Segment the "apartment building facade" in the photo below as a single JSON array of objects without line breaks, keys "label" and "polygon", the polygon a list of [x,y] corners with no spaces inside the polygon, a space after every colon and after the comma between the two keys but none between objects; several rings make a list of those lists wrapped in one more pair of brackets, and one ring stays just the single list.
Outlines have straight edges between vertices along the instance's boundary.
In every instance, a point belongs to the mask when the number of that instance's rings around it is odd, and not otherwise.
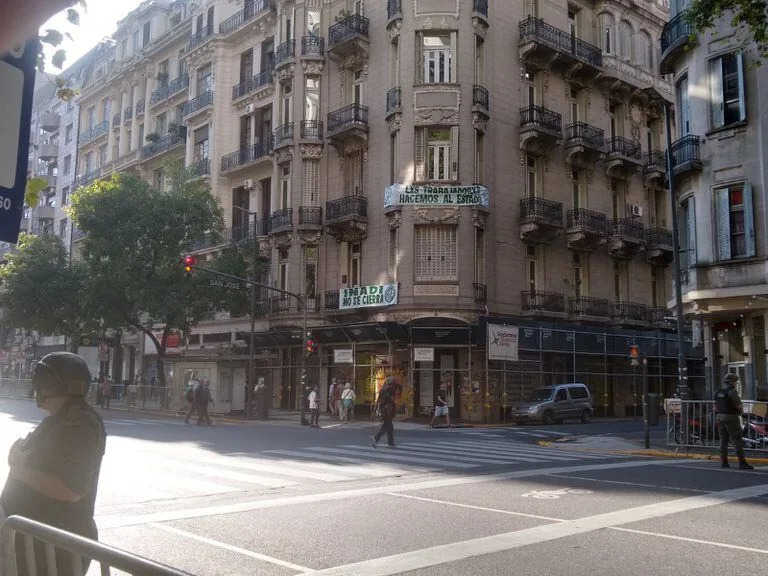
[{"label": "apartment building facade", "polygon": [[[676,339],[667,322],[672,253],[668,197],[664,191],[663,120],[642,90],[652,86],[672,102],[672,84],[658,74],[658,41],[668,12],[662,3],[531,1],[519,3],[480,0],[296,1],[205,2],[190,4],[148,1],[121,22],[103,75],[82,91],[78,175],[132,168],[162,186],[162,157],[182,157],[194,176],[206,178],[225,211],[228,241],[252,242],[267,265],[263,280],[278,289],[302,295],[318,352],[307,358],[307,377],[325,392],[332,378],[355,382],[359,404],[373,403],[377,387],[388,373],[401,376],[404,412],[427,410],[440,383],[448,384],[452,409],[464,420],[509,419],[509,406],[538,385],[570,381],[587,382],[599,413],[621,415],[639,411],[641,375],[629,362],[629,346],[636,343],[647,358],[652,389],[669,394],[676,384]],[[209,379],[222,406],[236,410],[243,406],[250,319],[220,317],[203,322],[178,342],[172,377],[176,387],[191,379]],[[275,406],[296,407],[303,353],[302,312],[290,296],[262,291],[256,324],[257,380],[271,390]],[[517,361],[488,359],[488,325],[518,327]],[[152,350],[138,341],[123,357],[144,356],[145,372]],[[689,346],[689,374],[698,376],[701,351]],[[200,246],[201,255],[219,247]]]},{"label": "apartment building facade", "polygon": [[672,147],[681,226],[682,274],[681,282],[685,314],[694,320],[696,338],[703,341],[709,377],[708,396],[716,389],[725,371],[739,372],[741,392],[747,398],[768,399],[768,376],[766,364],[766,278],[765,263],[768,250],[766,230],[766,205],[768,121],[765,116],[768,106],[760,95],[768,88],[768,71],[755,64],[757,54],[725,18],[693,46],[689,40],[691,30],[684,17],[689,1],[679,0],[672,2],[669,19],[661,38],[661,72],[674,76],[677,138]]}]

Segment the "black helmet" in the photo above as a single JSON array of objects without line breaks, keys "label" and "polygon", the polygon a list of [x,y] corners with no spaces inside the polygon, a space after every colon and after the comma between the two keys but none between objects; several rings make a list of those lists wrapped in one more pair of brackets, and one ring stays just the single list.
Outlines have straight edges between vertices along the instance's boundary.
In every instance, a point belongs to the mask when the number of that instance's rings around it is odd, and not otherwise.
[{"label": "black helmet", "polygon": [[739,380],[738,375],[737,375],[733,373],[728,373],[724,375],[723,381],[725,385],[734,386],[737,381]]},{"label": "black helmet", "polygon": [[32,389],[40,394],[40,389],[46,389],[49,395],[71,395],[84,397],[87,393],[90,385],[90,372],[84,359],[78,355],[68,352],[55,352],[45,355],[35,366],[32,373]]}]

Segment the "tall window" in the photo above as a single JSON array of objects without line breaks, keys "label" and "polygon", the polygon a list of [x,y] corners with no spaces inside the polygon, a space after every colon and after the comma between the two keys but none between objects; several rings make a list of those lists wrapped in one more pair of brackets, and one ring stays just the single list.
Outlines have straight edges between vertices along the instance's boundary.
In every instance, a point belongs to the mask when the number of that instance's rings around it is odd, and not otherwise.
[{"label": "tall window", "polygon": [[637,36],[637,48],[636,52],[637,56],[638,64],[642,67],[649,70],[653,70],[653,63],[654,59],[653,54],[653,44],[650,35],[645,30],[641,30]]},{"label": "tall window", "polygon": [[525,17],[538,17],[538,0],[525,0]]},{"label": "tall window", "polygon": [[422,37],[421,48],[422,48],[421,55],[422,59],[421,68],[423,72],[422,79],[423,83],[444,83],[456,81],[453,77],[453,60],[450,34],[426,34]]},{"label": "tall window", "polygon": [[625,271],[625,263],[618,261],[614,261],[613,267],[614,273],[613,272],[614,284],[614,301],[619,302],[625,300],[625,285],[624,281]]},{"label": "tall window", "polygon": [[682,219],[685,224],[683,228],[680,241],[681,245],[681,267],[687,269],[695,265],[697,261],[696,236],[696,214],[694,197],[691,196],[682,203]]},{"label": "tall window", "polygon": [[486,280],[486,273],[485,269],[486,265],[485,250],[485,229],[477,227],[475,229],[475,253],[474,261],[475,265],[474,272],[474,283],[484,284]]},{"label": "tall window", "polygon": [[305,96],[304,119],[310,121],[318,121],[320,117],[320,77],[307,76],[305,83]]},{"label": "tall window", "polygon": [[64,159],[64,163],[63,170],[64,174],[70,174],[72,169],[72,159],[71,155],[67,155]]},{"label": "tall window", "polygon": [[250,48],[246,51],[240,54],[240,62],[239,79],[240,83],[245,82],[253,76],[253,48]]},{"label": "tall window", "polygon": [[306,9],[307,31],[307,35],[312,36],[319,37],[321,33],[321,11],[318,9]]},{"label": "tall window", "polygon": [[105,144],[98,148],[98,158],[99,166],[102,166],[107,163],[107,145]]},{"label": "tall window", "polygon": [[138,53],[141,49],[141,31],[137,29],[138,30],[134,30],[132,37],[133,41],[133,50],[134,54]]},{"label": "tall window", "polygon": [[572,205],[574,209],[579,209],[586,206],[585,192],[585,188],[582,182],[582,176],[581,172],[577,170],[572,170],[571,175],[572,201]]},{"label": "tall window", "polygon": [[72,123],[66,126],[65,131],[65,144],[69,144],[72,141],[73,137],[73,133],[74,127]]},{"label": "tall window", "polygon": [[144,24],[142,30],[142,45],[146,47],[149,43],[151,38],[151,22],[149,21]]},{"label": "tall window", "polygon": [[415,237],[415,278],[417,282],[447,281],[452,282],[458,281],[458,271],[457,230],[456,226],[444,225],[419,225],[414,227]]},{"label": "tall window", "polygon": [[588,275],[586,271],[587,265],[587,255],[575,253],[573,255],[573,287],[574,297],[579,298],[585,293],[589,293],[589,289],[587,285]]},{"label": "tall window", "polygon": [[598,18],[598,22],[600,33],[600,46],[604,53],[608,54],[612,54],[614,49],[613,43],[614,27],[614,23],[612,15],[607,13],[601,13]]},{"label": "tall window", "polygon": [[288,278],[289,256],[289,250],[285,248],[278,249],[279,262],[278,263],[278,288],[284,290],[288,290]]},{"label": "tall window", "polygon": [[632,38],[632,28],[630,23],[625,20],[621,20],[619,27],[620,55],[622,60],[629,62],[633,61]]},{"label": "tall window", "polygon": [[318,161],[306,160],[303,163],[303,173],[302,206],[319,206],[319,184],[320,174]]},{"label": "tall window", "polygon": [[289,162],[281,167],[280,194],[280,209],[286,209],[290,207],[291,193],[291,166]]},{"label": "tall window", "polygon": [[349,286],[359,286],[361,282],[362,263],[361,262],[361,242],[349,243]]},{"label": "tall window", "polygon": [[61,205],[64,206],[68,205],[69,202],[70,188],[71,187],[67,186],[62,189],[61,201]]},{"label": "tall window", "polygon": [[398,135],[399,131],[390,134],[390,183],[395,183],[398,173]]},{"label": "tall window", "polygon": [[710,93],[710,117],[712,128],[716,128],[745,120],[746,116],[744,93],[743,58],[741,53],[725,55],[709,61]]},{"label": "tall window", "polygon": [[537,251],[535,246],[527,246],[526,251],[527,256],[526,261],[526,268],[527,286],[531,296],[535,295],[537,288],[537,276],[538,272],[537,257]]},{"label": "tall window", "polygon": [[439,127],[417,128],[415,135],[415,173],[414,177],[416,181],[430,180],[435,181],[458,180],[458,126],[451,127]]},{"label": "tall window", "polygon": [[569,103],[570,121],[573,123],[578,122],[581,118],[580,119],[579,100],[579,91],[575,88],[571,88],[569,95]]},{"label": "tall window", "polygon": [[313,299],[317,297],[317,277],[318,255],[318,245],[306,245],[304,248],[304,294],[309,299]]},{"label": "tall window", "polygon": [[718,260],[746,257],[755,256],[755,241],[754,218],[751,185],[747,183],[738,183],[725,188],[720,188],[715,191],[717,218]]},{"label": "tall window", "polygon": [[399,248],[399,228],[391,228],[389,232],[389,275],[392,282],[397,281],[397,270],[399,262],[399,258],[398,254]]},{"label": "tall window", "polygon": [[689,88],[688,76],[684,75],[678,82],[676,88],[678,119],[677,128],[678,132],[681,137],[691,133],[690,105],[689,92]]},{"label": "tall window", "polygon": [[475,34],[475,84],[484,85],[485,75],[485,42],[483,38]]},{"label": "tall window", "polygon": [[209,130],[207,125],[194,131],[194,139],[193,162],[199,162],[209,158]]},{"label": "tall window", "polygon": [[345,157],[345,177],[347,187],[351,194],[356,196],[364,194],[363,185],[363,169],[362,152],[355,152],[346,156]]},{"label": "tall window", "polygon": [[158,135],[162,135],[165,134],[167,126],[167,117],[165,112],[164,112],[157,115],[155,121],[155,130]]},{"label": "tall window", "polygon": [[538,162],[536,158],[528,155],[526,162],[527,169],[526,170],[526,187],[525,189],[526,197],[532,198],[538,196]]},{"label": "tall window", "polygon": [[207,91],[212,89],[213,85],[212,80],[212,71],[211,64],[208,64],[198,69],[197,90],[197,95],[200,95]]},{"label": "tall window", "polygon": [[62,218],[59,223],[59,237],[63,239],[64,238],[66,237],[68,222],[67,218]]},{"label": "tall window", "polygon": [[475,175],[474,182],[477,184],[485,184],[485,137],[483,132],[479,130],[475,130]]},{"label": "tall window", "polygon": [[96,110],[95,106],[90,106],[87,111],[87,125],[89,130],[95,126],[96,122]]},{"label": "tall window", "polygon": [[292,118],[292,84],[288,83],[282,87],[281,108],[281,123],[286,124],[290,123]]}]

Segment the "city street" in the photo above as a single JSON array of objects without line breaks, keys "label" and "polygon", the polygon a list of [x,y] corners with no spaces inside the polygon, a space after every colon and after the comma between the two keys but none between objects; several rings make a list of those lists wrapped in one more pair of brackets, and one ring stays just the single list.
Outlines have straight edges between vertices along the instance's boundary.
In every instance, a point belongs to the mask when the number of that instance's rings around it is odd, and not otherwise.
[{"label": "city street", "polygon": [[[96,507],[101,541],[200,575],[317,574],[340,575],[600,575],[763,573],[768,554],[763,524],[768,504],[768,466],[749,472],[721,469],[715,461],[651,458],[570,450],[565,442],[541,447],[537,441],[618,429],[640,438],[637,421],[540,427],[434,429],[396,422],[396,449],[388,448],[384,439],[375,450],[369,442],[375,423],[368,420],[347,425],[322,417],[319,431],[284,420],[242,423],[218,422],[210,427],[183,424],[183,420],[115,410],[102,412],[109,437]],[[0,477],[8,473],[4,455],[15,439],[27,433],[44,415],[31,401],[0,399]]]}]

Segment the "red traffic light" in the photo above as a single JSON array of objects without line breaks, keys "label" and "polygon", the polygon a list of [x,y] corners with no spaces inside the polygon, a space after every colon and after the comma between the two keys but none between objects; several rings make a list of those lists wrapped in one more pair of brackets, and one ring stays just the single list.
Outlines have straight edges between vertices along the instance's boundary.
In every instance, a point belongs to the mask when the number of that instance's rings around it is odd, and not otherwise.
[{"label": "red traffic light", "polygon": [[186,255],[188,256],[185,256],[183,262],[184,266],[184,270],[187,274],[191,274],[192,268],[196,263],[196,259],[195,257],[191,255]]},{"label": "red traffic light", "polygon": [[308,353],[312,353],[316,351],[317,344],[315,340],[311,338],[310,338],[306,340],[306,350]]}]

